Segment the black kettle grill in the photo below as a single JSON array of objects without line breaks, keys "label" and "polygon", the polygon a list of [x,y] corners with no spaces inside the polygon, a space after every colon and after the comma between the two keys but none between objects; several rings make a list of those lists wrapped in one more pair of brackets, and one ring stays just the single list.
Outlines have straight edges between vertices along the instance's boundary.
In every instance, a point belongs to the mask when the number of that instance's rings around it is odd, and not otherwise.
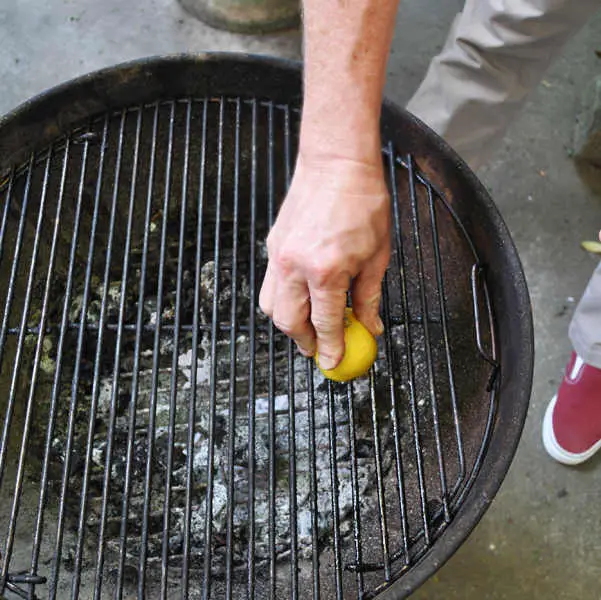
[{"label": "black kettle grill", "polygon": [[295,160],[301,103],[300,65],[264,58],[219,54],[148,59],[110,68],[62,85],[21,106],[0,122],[0,596],[7,598],[404,598],[435,572],[468,536],[495,496],[512,460],[527,412],[533,365],[532,317],[523,271],[506,226],[482,185],[446,144],[412,116],[386,101],[382,117],[383,159],[393,201],[393,253],[383,286],[382,317],[387,331],[380,341],[378,359],[369,376],[348,385],[330,383],[258,311],[258,294],[266,265],[265,238],[289,183]]}]

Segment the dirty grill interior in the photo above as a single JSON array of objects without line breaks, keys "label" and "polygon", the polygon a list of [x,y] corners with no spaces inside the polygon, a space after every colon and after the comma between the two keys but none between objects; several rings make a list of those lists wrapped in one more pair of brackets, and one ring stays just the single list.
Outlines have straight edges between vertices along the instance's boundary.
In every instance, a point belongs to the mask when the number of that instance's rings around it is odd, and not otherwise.
[{"label": "dirty grill interior", "polygon": [[210,96],[157,101],[97,115],[7,171],[0,184],[0,592],[7,598],[297,598],[373,598],[403,579],[434,545],[453,520],[479,471],[495,419],[498,359],[489,294],[475,247],[445,197],[420,170],[410,154],[400,154],[392,141],[384,139],[383,159],[393,200],[392,258],[384,282],[381,312],[387,333],[379,340],[379,357],[369,376],[347,385],[329,383],[259,311],[258,296],[266,265],[265,239],[290,180],[297,150],[299,107],[252,97]]}]

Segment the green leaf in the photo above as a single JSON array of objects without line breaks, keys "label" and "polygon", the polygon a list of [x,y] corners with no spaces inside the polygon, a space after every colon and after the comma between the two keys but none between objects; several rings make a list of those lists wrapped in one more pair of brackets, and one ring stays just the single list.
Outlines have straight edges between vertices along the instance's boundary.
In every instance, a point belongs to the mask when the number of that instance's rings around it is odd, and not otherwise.
[{"label": "green leaf", "polygon": [[587,251],[594,254],[598,254],[601,255],[601,243],[597,241],[582,241],[581,244],[582,248]]}]

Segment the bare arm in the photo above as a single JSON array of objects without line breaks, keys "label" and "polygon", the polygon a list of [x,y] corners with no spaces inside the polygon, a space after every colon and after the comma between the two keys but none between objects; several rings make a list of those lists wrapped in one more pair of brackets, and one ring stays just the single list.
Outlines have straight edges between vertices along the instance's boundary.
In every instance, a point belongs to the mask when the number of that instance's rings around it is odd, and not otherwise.
[{"label": "bare arm", "polygon": [[380,154],[379,131],[379,118],[388,56],[392,39],[398,0],[304,0],[305,60],[305,85],[301,145],[302,151],[327,153],[359,160],[373,161]]},{"label": "bare arm", "polygon": [[261,307],[274,321],[276,326],[294,339],[303,353],[309,356],[319,349],[321,366],[332,369],[341,360],[344,350],[343,320],[346,295],[350,285],[354,310],[360,320],[375,334],[381,333],[382,326],[378,316],[382,280],[389,258],[389,199],[384,180],[380,147],[379,121],[387,58],[392,37],[398,0],[304,0],[305,42],[305,83],[299,154],[291,187],[268,239],[269,264],[260,299]]}]

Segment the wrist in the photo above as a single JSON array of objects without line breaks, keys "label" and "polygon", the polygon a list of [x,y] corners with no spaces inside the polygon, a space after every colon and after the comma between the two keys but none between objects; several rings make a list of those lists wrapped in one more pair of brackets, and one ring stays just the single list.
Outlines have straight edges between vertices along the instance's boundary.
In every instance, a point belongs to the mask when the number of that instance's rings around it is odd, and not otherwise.
[{"label": "wrist", "polygon": [[333,157],[372,164],[381,162],[381,142],[379,122],[379,115],[371,114],[367,111],[354,115],[347,112],[342,108],[335,113],[325,112],[303,111],[299,142],[299,153],[308,156],[316,156],[320,155]]},{"label": "wrist", "polygon": [[384,168],[382,158],[379,152],[375,158],[360,159],[339,153],[332,153],[324,152],[322,148],[316,149],[311,148],[307,150],[299,149],[295,170],[295,177],[318,189],[334,187],[337,183],[353,181],[353,193],[360,194],[363,190],[372,194],[374,182],[381,183],[385,192]]}]

